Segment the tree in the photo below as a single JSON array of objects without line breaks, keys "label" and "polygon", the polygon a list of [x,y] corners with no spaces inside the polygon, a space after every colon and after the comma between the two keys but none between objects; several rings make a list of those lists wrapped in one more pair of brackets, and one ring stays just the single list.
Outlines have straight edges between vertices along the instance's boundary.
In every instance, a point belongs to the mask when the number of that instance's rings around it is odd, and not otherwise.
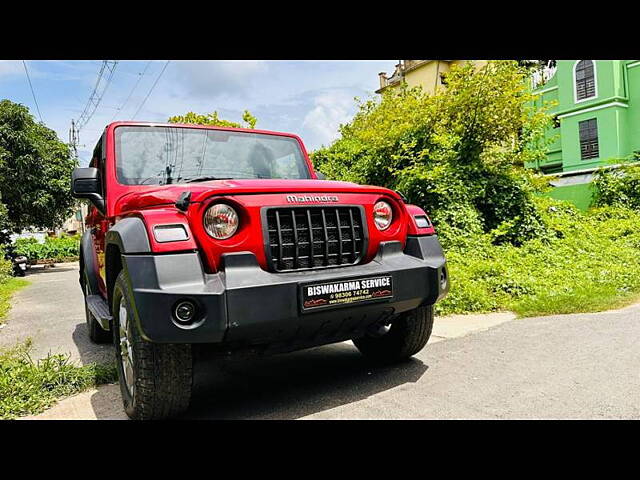
[{"label": "tree", "polygon": [[238,128],[245,128],[254,129],[257,122],[257,119],[247,110],[245,110],[242,117],[243,121],[246,125],[242,125],[236,122],[226,120],[219,118],[217,110],[209,114],[198,114],[193,112],[189,112],[186,114],[171,117],[167,120],[171,123],[180,123],[189,124],[208,125]]},{"label": "tree", "polygon": [[557,60],[517,60],[519,65],[528,69],[539,69],[541,70],[547,68],[552,68],[556,66]]},{"label": "tree", "polygon": [[70,193],[70,180],[72,171],[77,163],[71,154],[69,147],[58,139],[56,133],[41,123],[36,123],[26,107],[3,99],[0,103],[0,231],[17,232],[28,227],[53,229],[60,225],[70,213],[74,201]]},{"label": "tree", "polygon": [[530,174],[522,168],[525,162],[545,157],[544,132],[550,120],[544,109],[535,111],[532,101],[533,97],[527,86],[528,70],[514,61],[494,61],[477,70],[471,65],[455,67],[447,74],[447,88],[430,96],[417,87],[385,92],[381,97],[361,103],[357,114],[351,122],[340,127],[341,138],[328,147],[312,153],[314,164],[330,178],[381,185],[403,192],[411,202],[424,207],[433,217],[443,240],[449,243],[473,234],[494,231],[497,241],[519,242],[544,233],[544,225],[534,205],[533,194],[537,187]]}]

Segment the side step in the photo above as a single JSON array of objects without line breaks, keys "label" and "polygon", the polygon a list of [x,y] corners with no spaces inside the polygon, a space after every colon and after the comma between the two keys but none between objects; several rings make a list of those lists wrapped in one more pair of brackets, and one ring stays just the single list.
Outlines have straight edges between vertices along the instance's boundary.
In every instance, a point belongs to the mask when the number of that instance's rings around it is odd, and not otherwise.
[{"label": "side step", "polygon": [[97,295],[90,295],[86,297],[87,305],[90,311],[94,317],[100,324],[102,328],[108,331],[110,330],[110,322],[113,320],[106,302],[101,296],[96,294]]}]

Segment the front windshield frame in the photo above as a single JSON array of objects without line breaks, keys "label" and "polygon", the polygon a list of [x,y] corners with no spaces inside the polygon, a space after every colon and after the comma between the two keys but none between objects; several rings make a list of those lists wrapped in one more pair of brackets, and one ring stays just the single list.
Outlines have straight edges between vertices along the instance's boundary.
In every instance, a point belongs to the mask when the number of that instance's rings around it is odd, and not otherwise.
[{"label": "front windshield frame", "polygon": [[[266,137],[274,137],[294,143],[296,147],[291,151],[294,156],[295,167],[300,175],[300,178],[285,178],[276,176],[232,177],[222,176],[217,179],[264,179],[283,180],[287,179],[298,180],[314,179],[313,174],[307,154],[300,139],[294,135],[289,135],[280,133],[264,131],[254,131],[230,128],[213,128],[194,125],[190,126],[180,125],[156,125],[125,124],[115,126],[113,131],[114,147],[114,175],[118,184],[128,187],[137,186],[160,186],[180,184],[197,183],[197,181],[193,182],[194,178],[186,177],[180,180],[175,179],[170,182],[156,182],[144,183],[153,177],[144,178],[143,181],[133,182],[127,181],[138,177],[122,177],[119,162],[122,157],[122,144],[119,136],[128,129],[142,131],[149,128],[160,129],[181,129],[201,132],[208,137],[209,132],[226,132],[233,135],[246,135]],[[206,173],[198,176],[207,177]]]}]

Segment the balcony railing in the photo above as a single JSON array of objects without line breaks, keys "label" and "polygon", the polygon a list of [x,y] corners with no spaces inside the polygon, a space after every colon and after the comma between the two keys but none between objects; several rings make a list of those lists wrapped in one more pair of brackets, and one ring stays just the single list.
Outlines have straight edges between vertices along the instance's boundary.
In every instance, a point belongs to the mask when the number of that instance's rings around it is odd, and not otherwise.
[{"label": "balcony railing", "polygon": [[431,60],[402,60],[397,66],[392,76],[388,77],[383,73],[380,74],[380,88],[378,91],[378,93],[383,89],[389,86],[394,86],[400,83],[405,74],[410,71],[420,66],[425,63]]}]

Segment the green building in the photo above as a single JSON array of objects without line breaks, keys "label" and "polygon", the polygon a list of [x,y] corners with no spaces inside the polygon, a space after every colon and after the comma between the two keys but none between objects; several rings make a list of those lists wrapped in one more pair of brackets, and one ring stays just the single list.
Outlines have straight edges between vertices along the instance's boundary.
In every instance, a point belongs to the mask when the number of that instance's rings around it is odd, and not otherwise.
[{"label": "green building", "polygon": [[585,210],[591,202],[590,183],[597,168],[609,164],[612,159],[628,158],[640,153],[640,60],[558,60],[555,68],[533,75],[534,92],[539,94],[536,104],[553,101],[557,103],[550,111],[554,116],[554,125],[546,134],[552,141],[545,160],[530,163],[526,166],[558,177],[550,183],[555,187],[549,195],[555,198],[569,200]]}]

